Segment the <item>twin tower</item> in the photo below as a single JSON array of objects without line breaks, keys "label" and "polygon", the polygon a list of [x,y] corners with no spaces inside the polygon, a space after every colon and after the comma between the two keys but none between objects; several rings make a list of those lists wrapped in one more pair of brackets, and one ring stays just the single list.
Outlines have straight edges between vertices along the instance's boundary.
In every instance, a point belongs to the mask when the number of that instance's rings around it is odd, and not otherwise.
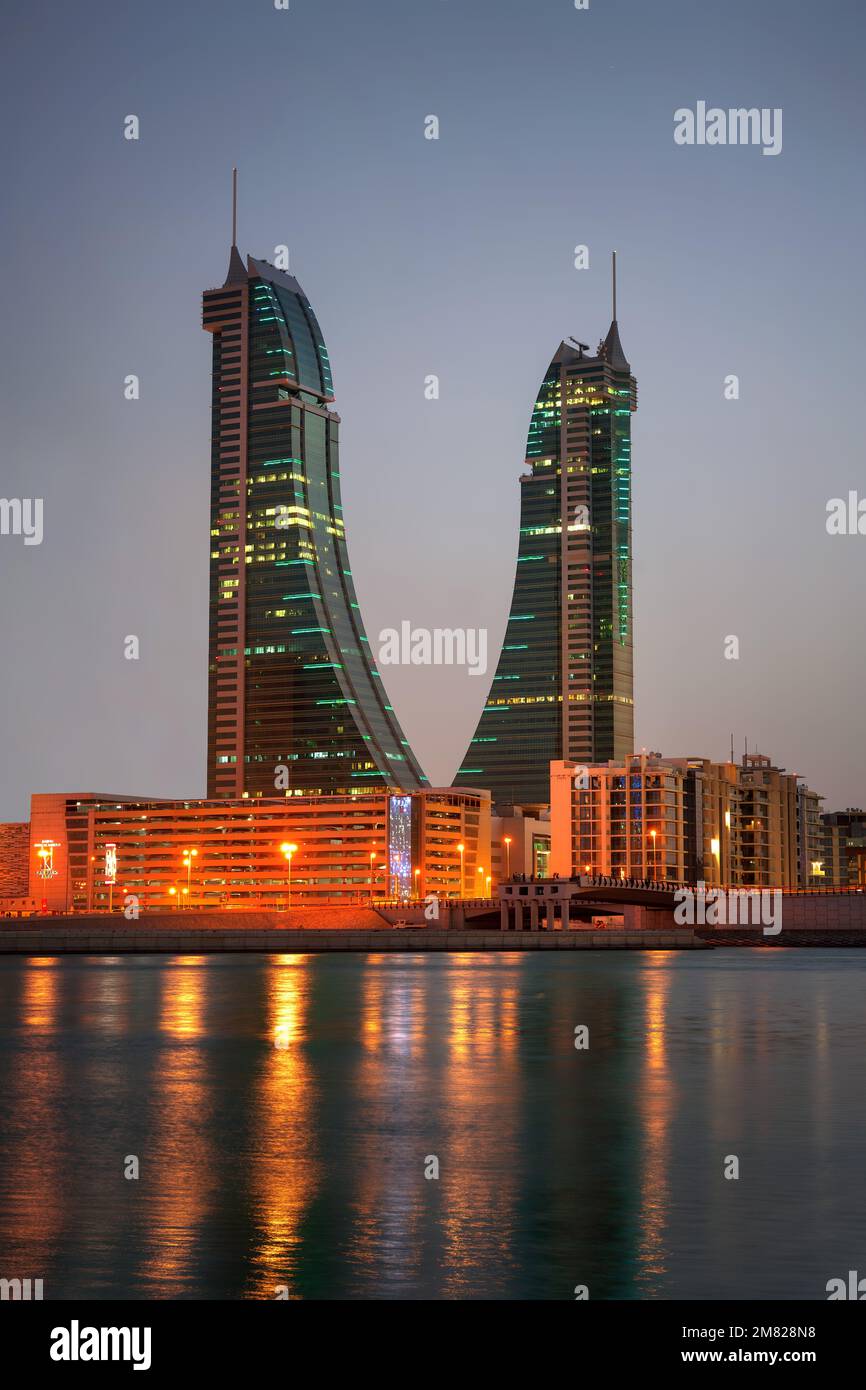
[{"label": "twin tower", "polygon": [[[408,791],[428,785],[389,702],[363,624],[349,564],[340,492],[339,431],[328,353],[315,314],[296,279],[263,260],[243,260],[233,243],[226,283],[203,295],[203,326],[213,336],[208,715],[208,798],[366,792],[384,786]],[[633,752],[632,601],[630,416],[637,406],[637,387],[619,341],[614,290],[614,320],[594,356],[578,341],[562,342],[545,375],[532,415],[521,487],[521,521],[517,573],[505,640],[488,699],[454,785],[489,789],[495,802],[535,805],[549,801],[549,762],[565,758],[588,764]]]}]

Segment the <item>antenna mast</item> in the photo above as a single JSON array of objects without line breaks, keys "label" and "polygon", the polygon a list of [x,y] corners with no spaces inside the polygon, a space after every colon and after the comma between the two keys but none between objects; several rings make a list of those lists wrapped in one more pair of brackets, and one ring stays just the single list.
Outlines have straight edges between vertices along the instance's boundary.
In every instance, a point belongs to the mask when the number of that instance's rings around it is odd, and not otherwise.
[{"label": "antenna mast", "polygon": [[235,247],[237,243],[237,236],[236,232],[237,222],[237,169],[235,166],[232,171],[232,246]]},{"label": "antenna mast", "polygon": [[616,283],[616,252],[615,249],[612,253],[612,317],[614,322],[616,322],[617,316],[617,303],[616,294],[617,290]]}]

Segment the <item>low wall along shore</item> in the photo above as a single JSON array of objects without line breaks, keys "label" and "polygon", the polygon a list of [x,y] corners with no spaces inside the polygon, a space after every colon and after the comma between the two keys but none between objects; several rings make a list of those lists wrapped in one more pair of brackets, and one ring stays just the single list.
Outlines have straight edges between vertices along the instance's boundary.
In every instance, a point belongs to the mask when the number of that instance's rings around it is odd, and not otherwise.
[{"label": "low wall along shore", "polygon": [[613,949],[706,949],[713,946],[866,946],[866,896],[784,895],[781,932],[767,935],[760,929],[677,925],[671,912],[631,905],[621,908],[622,916],[592,921],[573,922],[567,930],[503,930],[499,906],[487,899],[445,906],[438,922],[427,922],[422,907],[304,907],[283,911],[180,911],[144,914],[136,921],[127,921],[121,913],[0,920],[0,953],[31,954],[100,953],[316,952],[335,951],[466,951]]},{"label": "low wall along shore", "polygon": [[0,922],[0,953],[29,954],[83,954],[252,952],[299,953],[342,951],[365,952],[393,952],[612,949],[706,949],[693,929],[668,926],[663,929],[506,933],[498,929],[498,914],[474,928],[450,928],[428,923],[395,927],[373,908],[298,909],[287,912],[176,913],[143,915],[137,922],[103,915]]}]

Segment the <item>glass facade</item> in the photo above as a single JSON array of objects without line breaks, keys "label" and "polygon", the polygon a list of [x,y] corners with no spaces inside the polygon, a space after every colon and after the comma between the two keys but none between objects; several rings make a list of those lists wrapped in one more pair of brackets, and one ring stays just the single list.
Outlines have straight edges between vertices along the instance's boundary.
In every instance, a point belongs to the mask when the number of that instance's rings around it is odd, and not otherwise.
[{"label": "glass facade", "polygon": [[540,804],[549,801],[549,762],[566,757],[587,764],[622,758],[633,750],[633,719],[630,416],[637,407],[637,386],[623,353],[615,320],[595,356],[587,355],[584,344],[562,342],[547,371],[532,413],[527,442],[526,473],[521,478],[520,535],[515,584],[503,648],[486,705],[454,784],[489,788],[499,804]]},{"label": "glass facade", "polygon": [[245,270],[235,250],[226,286],[204,295],[204,326],[213,333],[213,392],[208,779],[209,797],[368,791],[377,787],[413,789],[427,784],[389,703],[365,633],[350,569],[340,495],[339,416],[331,409],[333,386],[327,350],[315,315],[296,279],[251,257]]},{"label": "glass facade", "polygon": [[410,898],[413,888],[413,854],[412,815],[413,797],[405,795],[390,795],[388,804],[389,829],[388,834],[389,874],[389,891],[394,897]]}]

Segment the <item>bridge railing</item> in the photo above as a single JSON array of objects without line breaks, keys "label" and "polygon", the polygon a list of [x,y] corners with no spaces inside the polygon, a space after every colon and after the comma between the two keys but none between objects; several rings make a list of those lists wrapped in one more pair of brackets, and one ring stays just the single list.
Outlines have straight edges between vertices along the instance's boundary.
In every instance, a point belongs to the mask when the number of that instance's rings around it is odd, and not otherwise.
[{"label": "bridge railing", "polygon": [[578,875],[569,877],[542,878],[535,876],[514,876],[500,880],[499,886],[526,886],[531,885],[548,888],[562,884],[605,889],[641,889],[670,892],[678,888],[697,887],[680,881],[646,878],[623,878],[611,876]]},{"label": "bridge railing", "polygon": [[[669,892],[681,889],[698,890],[698,882],[658,879],[628,878],[623,879],[612,876],[576,875],[571,877],[541,878],[534,876],[514,876],[500,880],[500,887],[533,885],[537,887],[564,884],[575,884],[585,887],[609,889],[636,889],[652,891]],[[750,892],[781,892],[787,895],[815,896],[866,893],[866,886],[849,885],[839,886],[810,885],[806,886],[785,886],[750,884],[710,884],[704,881],[704,891],[709,892],[720,888],[725,891]]]},{"label": "bridge railing", "polygon": [[385,899],[375,898],[372,905],[376,908],[400,909],[407,908],[424,908],[429,905],[431,899],[435,896],[439,905],[445,907],[494,907],[499,905],[499,898],[462,898],[431,895],[431,898],[393,898]]}]

